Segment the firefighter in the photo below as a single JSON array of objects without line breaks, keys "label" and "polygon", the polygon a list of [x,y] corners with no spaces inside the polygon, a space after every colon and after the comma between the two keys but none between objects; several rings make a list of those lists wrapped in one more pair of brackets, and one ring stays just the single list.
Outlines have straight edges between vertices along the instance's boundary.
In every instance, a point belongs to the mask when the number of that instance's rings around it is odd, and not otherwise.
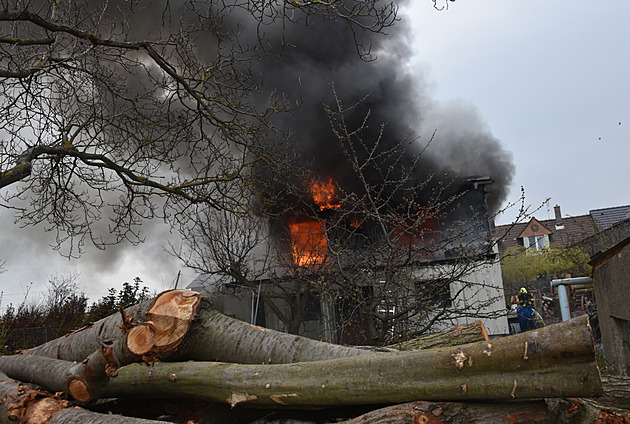
[{"label": "firefighter", "polygon": [[534,300],[533,296],[529,293],[525,287],[523,287],[519,290],[518,301],[519,301],[517,313],[521,332],[536,329],[536,326],[533,308]]}]

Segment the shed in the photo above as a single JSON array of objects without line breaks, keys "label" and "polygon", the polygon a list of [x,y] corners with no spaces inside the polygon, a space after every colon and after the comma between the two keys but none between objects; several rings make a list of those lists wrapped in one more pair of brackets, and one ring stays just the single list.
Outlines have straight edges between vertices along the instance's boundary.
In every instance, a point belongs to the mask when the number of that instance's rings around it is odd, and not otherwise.
[{"label": "shed", "polygon": [[611,365],[613,371],[620,375],[630,375],[630,304],[628,298],[630,291],[630,236],[608,249],[592,256],[590,263],[593,267],[593,280],[597,305],[599,323],[606,362]]}]

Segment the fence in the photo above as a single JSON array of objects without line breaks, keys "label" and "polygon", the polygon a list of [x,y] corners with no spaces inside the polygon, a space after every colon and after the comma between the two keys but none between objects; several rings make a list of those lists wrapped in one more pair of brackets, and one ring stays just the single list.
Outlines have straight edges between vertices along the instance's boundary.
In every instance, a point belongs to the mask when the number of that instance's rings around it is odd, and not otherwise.
[{"label": "fence", "polygon": [[58,326],[48,326],[44,327],[38,327],[15,329],[10,329],[0,332],[0,344],[3,352],[10,353],[16,350],[26,349],[40,345],[61,336],[61,328]]}]

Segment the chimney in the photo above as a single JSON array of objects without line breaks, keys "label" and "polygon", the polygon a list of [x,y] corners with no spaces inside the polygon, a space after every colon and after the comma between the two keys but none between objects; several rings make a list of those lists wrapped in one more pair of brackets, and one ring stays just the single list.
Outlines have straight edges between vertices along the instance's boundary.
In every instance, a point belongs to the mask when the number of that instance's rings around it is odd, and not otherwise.
[{"label": "chimney", "polygon": [[563,229],[564,227],[561,214],[561,209],[559,205],[555,205],[557,206],[554,206],[555,218],[555,229],[558,230]]}]

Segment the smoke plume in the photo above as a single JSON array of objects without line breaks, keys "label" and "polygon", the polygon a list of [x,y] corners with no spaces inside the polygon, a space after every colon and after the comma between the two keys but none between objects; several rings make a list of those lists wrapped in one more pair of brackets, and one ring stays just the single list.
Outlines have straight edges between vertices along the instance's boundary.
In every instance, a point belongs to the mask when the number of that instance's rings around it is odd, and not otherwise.
[{"label": "smoke plume", "polygon": [[290,43],[280,44],[280,33],[273,45],[283,47],[262,59],[258,71],[267,90],[276,90],[302,102],[294,111],[277,117],[277,125],[288,130],[303,161],[319,175],[334,177],[346,191],[353,191],[353,175],[325,115],[323,105],[335,106],[331,82],[344,106],[351,106],[365,97],[358,107],[346,115],[348,127],[352,130],[359,126],[369,111],[370,128],[363,136],[366,143],[377,139],[381,124],[385,124],[381,152],[405,140],[417,139],[415,151],[422,149],[435,133],[434,140],[423,154],[421,172],[417,177],[419,183],[429,175],[441,176],[446,172],[463,177],[478,175],[491,177],[494,181],[488,201],[491,212],[497,209],[506,198],[513,174],[512,156],[491,133],[475,109],[455,103],[440,104],[428,96],[423,75],[418,70],[409,68],[409,60],[415,53],[410,40],[411,30],[404,17],[384,34],[358,34],[363,45],[370,45],[376,60],[366,61],[359,56],[354,41],[354,34],[349,26],[322,19],[307,27],[297,25],[284,27],[282,35]]}]

